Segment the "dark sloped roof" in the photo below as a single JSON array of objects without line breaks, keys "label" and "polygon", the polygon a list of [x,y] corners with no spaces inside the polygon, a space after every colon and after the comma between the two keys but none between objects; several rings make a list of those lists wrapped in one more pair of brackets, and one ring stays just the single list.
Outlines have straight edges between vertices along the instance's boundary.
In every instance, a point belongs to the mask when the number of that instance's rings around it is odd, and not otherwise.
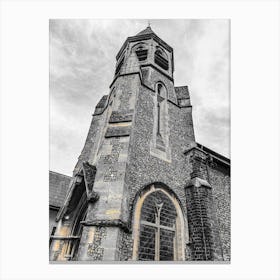
[{"label": "dark sloped roof", "polygon": [[173,48],[170,46],[155,34],[153,30],[152,30],[150,26],[148,26],[148,27],[141,31],[135,35],[131,37],[128,37],[122,46],[117,55],[116,58],[118,60],[122,54],[128,42],[134,42],[138,41],[152,38],[156,41],[162,46],[169,51],[173,53]]},{"label": "dark sloped roof", "polygon": [[149,25],[147,28],[136,34],[136,36],[144,35],[151,34],[155,34]]},{"label": "dark sloped roof", "polygon": [[49,171],[49,205],[55,207],[61,207],[64,201],[70,182],[72,178],[68,176],[58,173],[51,171]]}]

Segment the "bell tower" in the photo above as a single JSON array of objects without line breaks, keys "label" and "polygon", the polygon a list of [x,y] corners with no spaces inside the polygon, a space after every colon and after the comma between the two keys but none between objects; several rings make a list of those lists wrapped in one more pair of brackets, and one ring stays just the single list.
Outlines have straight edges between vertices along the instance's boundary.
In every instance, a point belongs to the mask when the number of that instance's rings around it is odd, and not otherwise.
[{"label": "bell tower", "polygon": [[108,95],[104,95],[96,106],[86,141],[73,173],[73,177],[63,206],[57,216],[58,225],[50,252],[50,260],[108,261],[137,260],[191,260],[191,253],[185,187],[193,173],[192,162],[184,152],[196,146],[192,118],[192,108],[187,86],[175,87],[173,78],[174,66],[173,49],[153,32],[150,26],[134,36],[127,38],[117,55],[114,77]]}]

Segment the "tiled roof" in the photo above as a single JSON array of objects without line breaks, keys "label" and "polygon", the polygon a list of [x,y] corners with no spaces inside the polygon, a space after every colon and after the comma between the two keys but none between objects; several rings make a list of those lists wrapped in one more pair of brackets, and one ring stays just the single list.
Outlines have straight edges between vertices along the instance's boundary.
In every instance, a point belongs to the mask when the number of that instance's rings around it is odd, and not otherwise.
[{"label": "tiled roof", "polygon": [[72,177],[51,171],[49,171],[49,205],[52,206],[57,207],[61,207],[63,203]]}]

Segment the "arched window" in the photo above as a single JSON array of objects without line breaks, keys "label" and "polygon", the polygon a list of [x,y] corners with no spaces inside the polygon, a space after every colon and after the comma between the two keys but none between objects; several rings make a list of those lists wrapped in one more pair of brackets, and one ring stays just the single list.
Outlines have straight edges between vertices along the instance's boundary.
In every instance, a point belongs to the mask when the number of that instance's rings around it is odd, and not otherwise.
[{"label": "arched window", "polygon": [[164,86],[160,83],[158,83],[157,86],[157,94],[163,98],[166,98],[167,93],[166,90],[165,86]]},{"label": "arched window", "polygon": [[184,225],[182,213],[179,205],[175,198],[163,189],[152,186],[150,190],[143,195],[139,200],[136,207],[136,211],[135,220],[135,226],[136,236],[134,242],[134,250],[133,252],[135,260],[144,261],[163,261],[184,260],[184,247],[183,243],[184,237]]},{"label": "arched window", "polygon": [[165,70],[168,70],[169,66],[168,65],[168,57],[167,55],[162,49],[158,48],[157,49],[155,52],[155,57],[154,59],[155,63]]},{"label": "arched window", "polygon": [[157,144],[158,148],[164,150],[166,138],[166,125],[165,120],[166,110],[166,101],[167,93],[166,88],[163,84],[159,83],[156,85],[157,101],[157,109],[156,107],[157,113],[157,124],[156,122],[157,128],[156,127]]},{"label": "arched window", "polygon": [[141,45],[137,46],[135,52],[139,61],[143,61],[147,59],[148,51],[148,49],[144,46],[146,45],[140,44]]}]

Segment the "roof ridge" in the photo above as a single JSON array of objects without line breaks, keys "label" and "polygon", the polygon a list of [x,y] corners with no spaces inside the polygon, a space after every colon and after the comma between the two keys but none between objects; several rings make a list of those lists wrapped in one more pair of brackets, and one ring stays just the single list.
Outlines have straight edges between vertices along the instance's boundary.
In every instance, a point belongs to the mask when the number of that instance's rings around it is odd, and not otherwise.
[{"label": "roof ridge", "polygon": [[48,171],[54,173],[67,177],[72,178],[72,176],[67,175],[54,171],[50,170]]}]

